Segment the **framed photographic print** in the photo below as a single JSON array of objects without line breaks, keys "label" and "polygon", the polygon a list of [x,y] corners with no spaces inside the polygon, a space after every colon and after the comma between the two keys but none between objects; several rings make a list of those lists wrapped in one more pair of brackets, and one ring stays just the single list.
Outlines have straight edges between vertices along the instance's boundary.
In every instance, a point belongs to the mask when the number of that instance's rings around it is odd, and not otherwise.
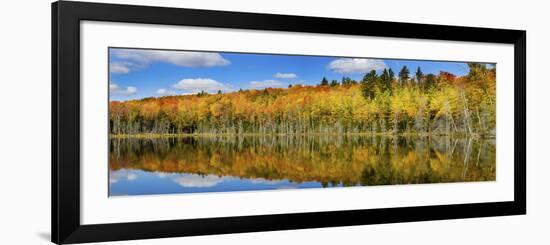
[{"label": "framed photographic print", "polygon": [[526,31],[358,20],[60,1],[52,4],[52,241],[58,244],[293,229],[526,214],[525,120]]}]

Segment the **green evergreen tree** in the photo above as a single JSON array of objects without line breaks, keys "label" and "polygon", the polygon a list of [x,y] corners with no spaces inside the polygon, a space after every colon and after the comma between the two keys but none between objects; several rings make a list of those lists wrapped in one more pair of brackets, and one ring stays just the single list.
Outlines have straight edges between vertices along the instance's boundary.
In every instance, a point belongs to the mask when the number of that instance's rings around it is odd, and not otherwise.
[{"label": "green evergreen tree", "polygon": [[347,85],[346,82],[346,78],[344,75],[341,80],[341,84],[344,86]]},{"label": "green evergreen tree", "polygon": [[435,86],[436,80],[437,79],[435,75],[431,73],[430,73],[426,75],[425,83],[424,84],[424,88],[427,89],[431,88]]},{"label": "green evergreen tree", "polygon": [[382,73],[379,78],[380,82],[380,87],[382,91],[391,91],[391,83],[392,79],[390,75],[390,73],[388,69],[384,69]]},{"label": "green evergreen tree", "polygon": [[323,78],[320,85],[323,86],[328,86],[329,84],[328,80],[324,77]]},{"label": "green evergreen tree", "polygon": [[416,72],[415,75],[416,81],[418,85],[422,85],[422,80],[424,75],[423,72],[422,72],[420,67],[418,67]]},{"label": "green evergreen tree", "polygon": [[401,86],[405,85],[409,79],[409,76],[410,72],[407,66],[403,66],[398,75],[399,79],[400,80],[398,80]]},{"label": "green evergreen tree", "polygon": [[203,90],[202,90],[198,93],[197,94],[198,97],[203,97],[208,95],[208,93]]},{"label": "green evergreen tree", "polygon": [[375,70],[372,70],[372,71],[366,74],[363,78],[361,82],[361,90],[362,94],[366,99],[370,99],[374,98],[375,94],[375,89],[378,78],[378,77]]},{"label": "green evergreen tree", "polygon": [[351,78],[345,76],[343,77],[342,78],[341,84],[344,86],[348,86],[353,84],[353,82]]}]

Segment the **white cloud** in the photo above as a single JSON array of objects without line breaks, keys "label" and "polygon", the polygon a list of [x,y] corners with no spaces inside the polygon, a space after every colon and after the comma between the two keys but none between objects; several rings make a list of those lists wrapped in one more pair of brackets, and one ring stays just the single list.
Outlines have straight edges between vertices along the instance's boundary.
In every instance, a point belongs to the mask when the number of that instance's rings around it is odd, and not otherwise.
[{"label": "white cloud", "polygon": [[118,85],[111,82],[109,82],[109,89],[111,93],[113,90],[118,90],[119,88],[119,86]]},{"label": "white cloud", "polygon": [[157,94],[162,95],[175,95],[176,93],[176,91],[172,90],[168,90],[163,88],[159,88],[157,91]]},{"label": "white cloud", "polygon": [[126,176],[128,181],[132,181],[136,179],[137,179],[138,176],[135,174],[131,173]]},{"label": "white cloud", "polygon": [[268,180],[264,178],[255,178],[250,180],[250,182],[254,184],[264,184],[271,185],[278,184],[282,182],[282,180]]},{"label": "white cloud", "polygon": [[110,65],[111,71],[114,73],[125,74],[131,71],[147,67],[150,63],[157,62],[162,62],[185,67],[209,67],[230,65],[230,62],[222,57],[219,53],[207,52],[172,51],[160,50],[148,50],[126,49],[117,49],[112,52],[113,56],[125,61],[115,62]]},{"label": "white cloud", "polygon": [[124,90],[124,94],[125,93],[129,95],[137,93],[137,88],[132,86],[130,86],[125,89],[127,90]]},{"label": "white cloud", "polygon": [[109,65],[109,72],[117,74],[127,74],[130,72],[131,68],[131,63],[127,62],[114,62],[110,64]]},{"label": "white cloud", "polygon": [[197,78],[195,79],[184,79],[173,85],[173,88],[181,90],[185,93],[189,94],[196,93],[203,91],[210,93],[216,93],[220,90],[223,92],[233,91],[232,87],[228,84],[224,84],[215,80],[208,78]]},{"label": "white cloud", "polygon": [[109,91],[110,95],[121,96],[127,96],[132,95],[137,93],[137,88],[132,86],[129,86],[125,88],[122,88],[118,85],[111,82],[109,84]]},{"label": "white cloud", "polygon": [[285,79],[292,79],[297,78],[297,75],[293,73],[277,73],[273,76],[276,78]]},{"label": "white cloud", "polygon": [[341,58],[331,62],[328,66],[329,69],[335,72],[345,74],[360,73],[364,73],[368,72],[372,70],[379,70],[383,69],[387,67],[383,60],[377,59],[371,59],[349,58]]},{"label": "white cloud", "polygon": [[157,177],[162,178],[164,178],[168,176],[169,174],[162,172],[158,172],[156,173]]},{"label": "white cloud", "polygon": [[283,87],[286,85],[276,80],[265,80],[263,81],[254,81],[250,82],[250,87],[254,89],[272,88]]},{"label": "white cloud", "polygon": [[184,175],[186,176],[179,177],[174,179],[175,182],[184,187],[197,187],[199,188],[212,187],[223,181],[223,179],[217,176],[213,175],[208,175],[203,177],[196,175]]},{"label": "white cloud", "polygon": [[109,173],[109,183],[114,184],[114,183],[118,183],[121,180],[125,179],[128,181],[133,181],[137,179],[138,177],[138,175],[131,170],[119,170],[117,171],[113,171]]}]

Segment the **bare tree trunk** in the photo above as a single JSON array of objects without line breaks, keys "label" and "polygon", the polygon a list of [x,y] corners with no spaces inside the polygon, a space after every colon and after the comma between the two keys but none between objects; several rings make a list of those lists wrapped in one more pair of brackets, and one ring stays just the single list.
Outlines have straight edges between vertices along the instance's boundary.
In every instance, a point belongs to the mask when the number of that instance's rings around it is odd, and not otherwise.
[{"label": "bare tree trunk", "polygon": [[394,134],[397,134],[398,132],[398,114],[396,111],[394,114]]},{"label": "bare tree trunk", "polygon": [[464,159],[464,166],[462,175],[462,179],[465,180],[465,176],[467,172],[468,166],[471,150],[471,148],[472,138],[468,137],[467,140],[467,142],[465,146],[464,153],[465,154]]},{"label": "bare tree trunk", "polygon": [[476,165],[477,167],[479,164],[480,158],[483,147],[483,143],[481,142],[480,141],[480,146],[479,146],[477,158]]},{"label": "bare tree trunk", "polygon": [[464,120],[465,126],[467,130],[468,134],[472,134],[472,131],[470,123],[470,117],[469,112],[467,99],[465,95],[464,90],[461,90],[461,95],[463,100],[464,112]]}]

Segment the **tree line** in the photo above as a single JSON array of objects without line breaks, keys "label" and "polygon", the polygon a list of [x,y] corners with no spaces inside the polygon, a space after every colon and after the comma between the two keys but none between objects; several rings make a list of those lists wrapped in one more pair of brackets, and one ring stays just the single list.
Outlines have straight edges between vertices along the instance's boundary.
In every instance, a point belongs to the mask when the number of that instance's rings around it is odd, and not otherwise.
[{"label": "tree line", "polygon": [[126,101],[111,101],[109,108],[109,119],[110,133],[114,135],[143,134],[289,134],[334,133],[435,134],[447,135],[456,134],[475,135],[491,137],[495,135],[496,113],[496,67],[488,68],[485,64],[468,63],[469,73],[463,76],[459,76],[443,71],[438,74],[424,74],[419,66],[412,75],[406,65],[395,75],[393,69],[385,69],[380,72],[373,70],[365,74],[360,82],[344,76],[341,81],[324,79],[316,86],[294,85],[284,88],[274,88],[242,90],[228,93],[209,94],[203,91],[195,95],[168,96]]}]

